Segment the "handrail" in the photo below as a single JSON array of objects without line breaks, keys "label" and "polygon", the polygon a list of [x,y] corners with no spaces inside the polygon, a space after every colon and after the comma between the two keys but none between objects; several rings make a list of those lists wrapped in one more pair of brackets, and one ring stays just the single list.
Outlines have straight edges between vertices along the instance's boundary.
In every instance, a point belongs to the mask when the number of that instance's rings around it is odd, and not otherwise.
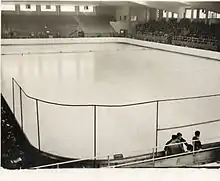
[{"label": "handrail", "polygon": [[12,78],[12,82],[13,80],[21,89],[21,90],[28,98],[40,101],[41,102],[48,104],[59,105],[59,106],[74,107],[90,107],[94,106],[101,107],[123,107],[136,106],[140,105],[153,103],[160,102],[166,102],[177,101],[188,100],[197,99],[213,97],[220,97],[220,93],[216,94],[205,95],[197,96],[185,97],[175,98],[161,99],[149,101],[139,102],[127,104],[111,104],[113,105],[107,104],[68,104],[53,102],[37,98],[34,97],[27,94],[16,80],[15,78]]},{"label": "handrail", "polygon": [[50,164],[39,166],[29,168],[32,169],[36,169],[49,167],[54,166],[66,164],[71,163],[76,163],[77,162],[89,160],[89,158],[85,158],[83,159],[72,160],[68,161],[62,162]]},{"label": "handrail", "polygon": [[157,130],[160,131],[169,130],[174,129],[188,127],[200,125],[205,124],[219,122],[220,120],[220,119],[215,119],[217,120],[206,121],[198,123],[194,123],[185,125],[177,126],[172,127],[160,128]]},{"label": "handrail", "polygon": [[122,164],[118,165],[110,166],[107,168],[114,168],[126,166],[137,164],[145,163],[147,162],[151,162],[159,160],[168,158],[172,158],[174,156],[179,156],[195,153],[197,153],[210,150],[220,148],[220,146],[216,146],[218,147],[215,147],[203,149],[198,150],[190,152],[186,152],[172,155],[160,157],[159,158],[149,159],[141,161],[136,161]]},{"label": "handrail", "polygon": [[[37,169],[49,167],[54,166],[62,165],[70,163],[77,163],[82,161],[91,160],[97,159],[100,158],[108,158],[112,155],[106,155],[108,156],[97,157],[87,158],[77,159],[76,161],[76,159],[68,161],[54,163],[52,164],[43,165],[30,168],[32,169]],[[181,143],[177,143],[166,145],[163,146],[168,146],[181,145],[189,142],[179,142]],[[159,148],[163,148],[160,146],[156,146],[158,147],[155,147],[151,149],[149,149],[149,151],[153,149],[153,150],[157,148],[157,149]],[[215,138],[216,139],[218,138],[219,140],[220,137],[212,137],[214,138],[210,138],[206,140],[211,140]],[[192,140],[192,142],[196,142],[198,140]],[[149,160],[153,160],[152,159],[148,159],[149,162]],[[154,158],[155,161],[157,159],[155,158]],[[110,167],[114,167],[112,166],[107,166]],[[110,161],[109,158],[108,161]],[[204,150],[203,148],[202,150]],[[195,150],[194,152],[196,152]],[[137,156],[139,156],[138,154]],[[168,155],[167,157],[169,157]],[[163,158],[162,156],[161,158]],[[124,159],[126,159],[125,157]],[[147,160],[144,160],[146,161],[147,161]]]}]

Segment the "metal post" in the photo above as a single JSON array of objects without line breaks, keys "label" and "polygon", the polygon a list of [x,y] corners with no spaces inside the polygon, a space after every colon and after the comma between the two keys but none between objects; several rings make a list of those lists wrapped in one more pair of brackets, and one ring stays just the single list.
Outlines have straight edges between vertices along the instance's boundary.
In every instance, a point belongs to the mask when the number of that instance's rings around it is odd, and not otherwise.
[{"label": "metal post", "polygon": [[14,105],[12,105],[14,117],[15,117],[15,101],[14,88],[14,78],[12,78],[12,104]]},{"label": "metal post", "polygon": [[110,156],[108,154],[108,168],[110,165]]},{"label": "metal post", "polygon": [[96,146],[97,143],[96,142],[97,137],[96,139],[97,134],[95,133],[97,133],[96,126],[96,105],[94,105],[94,121],[93,119],[94,123],[94,136],[93,143],[94,141],[93,145],[94,149],[94,154],[93,152],[94,156],[93,154],[94,158],[94,169],[96,166],[96,155],[97,157],[96,151],[97,153]]},{"label": "metal post", "polygon": [[152,153],[153,164],[153,168],[155,165],[155,159],[154,161],[155,156],[154,147]]},{"label": "metal post", "polygon": [[23,110],[22,97],[22,89],[19,85],[20,91],[20,112],[21,126],[22,131],[24,126],[23,123]]},{"label": "metal post", "polygon": [[40,131],[39,118],[39,110],[38,105],[38,101],[36,98],[36,112],[37,124],[38,138],[38,146],[39,152],[41,150],[40,141]]},{"label": "metal post", "polygon": [[159,101],[157,101],[156,104],[157,108],[156,109],[156,134],[155,143],[156,141],[155,146],[156,146],[155,149],[155,153],[157,154],[158,140],[158,128],[159,114]]}]

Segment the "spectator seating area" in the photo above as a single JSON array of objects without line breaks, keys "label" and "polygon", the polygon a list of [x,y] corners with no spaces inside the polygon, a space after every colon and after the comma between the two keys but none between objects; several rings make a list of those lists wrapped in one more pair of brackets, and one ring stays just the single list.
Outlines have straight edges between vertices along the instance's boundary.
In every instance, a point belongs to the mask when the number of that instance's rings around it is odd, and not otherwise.
[{"label": "spectator seating area", "polygon": [[[125,36],[114,32],[114,31],[110,24],[112,17],[108,16],[69,16],[63,15],[59,16],[55,15],[2,15],[2,38],[62,38],[69,37],[67,38],[82,37],[112,37]],[[179,21],[176,19],[164,19],[157,21],[148,21],[148,22],[136,25],[136,34],[130,35],[124,35],[126,36],[143,40],[176,45],[179,46],[184,46],[203,49],[216,51],[220,51],[220,23],[210,25],[201,20],[201,21],[192,21],[188,19],[182,19]]]},{"label": "spectator seating area", "polygon": [[106,34],[113,33],[114,31],[109,23],[112,17],[108,16],[98,17],[100,16],[84,16],[54,15],[2,15],[2,38],[56,38],[63,37],[61,38],[70,37],[82,37],[82,32],[87,33],[102,33]]},{"label": "spectator seating area", "polygon": [[66,16],[44,15],[39,15],[41,16],[35,15],[2,15],[2,37],[5,38],[12,38],[17,37],[22,38],[29,37],[36,38],[57,37],[67,37],[71,31],[75,31],[76,30],[78,26],[78,22],[71,16]]},{"label": "spectator seating area", "polygon": [[220,29],[220,24],[210,24],[212,25],[207,24],[203,21],[192,22],[188,19],[183,19],[178,22],[177,19],[169,19],[168,21],[164,19],[163,19],[159,21],[150,21],[146,23],[142,24],[137,24],[136,29],[137,38],[156,42],[174,44],[172,45],[186,46],[190,47],[210,50],[219,51]]}]

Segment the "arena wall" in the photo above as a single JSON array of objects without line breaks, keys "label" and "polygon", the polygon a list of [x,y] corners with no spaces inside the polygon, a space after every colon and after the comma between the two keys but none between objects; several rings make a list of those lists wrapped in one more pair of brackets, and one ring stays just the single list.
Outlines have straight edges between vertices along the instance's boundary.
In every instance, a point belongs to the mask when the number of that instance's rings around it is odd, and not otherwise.
[{"label": "arena wall", "polygon": [[21,45],[52,44],[64,44],[85,43],[122,43],[135,45],[165,51],[177,53],[194,56],[204,58],[220,61],[220,53],[218,52],[204,50],[191,48],[187,47],[183,47],[165,44],[163,44],[151,42],[139,40],[127,38],[116,38],[112,37],[106,38],[78,38],[70,39],[72,38],[58,39],[55,38],[51,39],[2,39],[1,45],[5,46],[14,45]]}]

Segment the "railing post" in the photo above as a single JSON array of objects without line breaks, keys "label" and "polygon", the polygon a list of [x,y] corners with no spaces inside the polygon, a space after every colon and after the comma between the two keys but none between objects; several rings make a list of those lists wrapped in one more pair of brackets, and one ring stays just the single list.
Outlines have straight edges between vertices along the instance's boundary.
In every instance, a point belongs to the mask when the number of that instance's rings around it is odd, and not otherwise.
[{"label": "railing post", "polygon": [[152,154],[153,158],[152,156],[153,162],[153,167],[155,167],[155,159],[154,161],[155,156],[154,147],[152,150]]},{"label": "railing post", "polygon": [[109,168],[110,164],[110,156],[108,154],[108,164],[107,164]]},{"label": "railing post", "polygon": [[93,119],[94,124],[93,127],[94,131],[93,146],[94,150],[93,150],[94,164],[94,169],[96,166],[96,160],[97,155],[96,151],[97,153],[96,146],[97,146],[96,139],[97,141],[96,135],[97,137],[96,123],[97,119],[96,121],[97,118],[96,117],[97,110],[96,112],[96,105],[93,106],[94,110],[94,114],[93,112],[94,116],[94,121]]},{"label": "railing post", "polygon": [[157,154],[158,140],[158,129],[159,115],[159,101],[157,101],[156,104],[156,127],[155,132],[156,136],[155,137],[155,154]]},{"label": "railing post", "polygon": [[14,78],[12,78],[12,107],[14,116],[15,118],[15,96],[14,93],[15,95],[14,88]]},{"label": "railing post", "polygon": [[39,112],[38,101],[36,98],[36,113],[37,123],[37,127],[38,141],[38,146],[39,152],[41,150],[40,139],[40,129],[39,116]]},{"label": "railing post", "polygon": [[21,124],[21,128],[23,132],[23,126],[24,128],[23,121],[23,110],[22,97],[22,89],[19,85],[20,91],[20,114]]}]

